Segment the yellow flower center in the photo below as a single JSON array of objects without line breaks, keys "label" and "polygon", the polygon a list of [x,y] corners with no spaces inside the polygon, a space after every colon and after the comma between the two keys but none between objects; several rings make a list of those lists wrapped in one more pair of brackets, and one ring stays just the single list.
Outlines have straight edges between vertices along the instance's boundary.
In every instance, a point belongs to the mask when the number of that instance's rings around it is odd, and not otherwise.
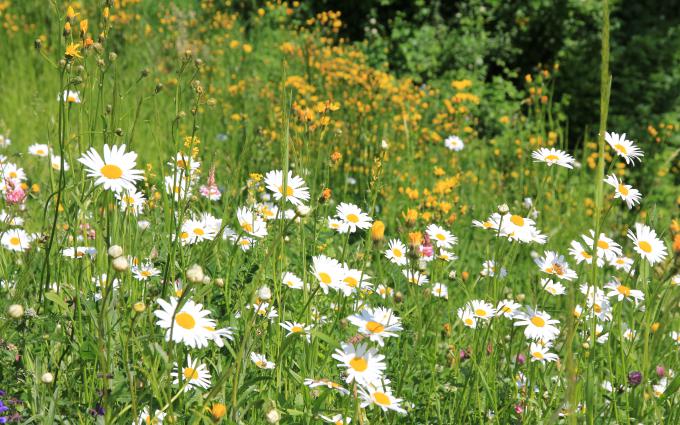
[{"label": "yellow flower center", "polygon": [[629,297],[631,292],[631,290],[629,287],[622,285],[618,285],[616,289],[617,289],[618,292],[626,297]]},{"label": "yellow flower center", "polygon": [[330,275],[324,272],[320,272],[319,274],[319,278],[321,282],[327,285],[331,283],[332,281],[332,279]]},{"label": "yellow flower center", "polygon": [[123,170],[119,167],[115,165],[109,164],[105,164],[100,170],[101,174],[105,177],[109,179],[120,179],[123,174]]},{"label": "yellow flower center", "polygon": [[533,316],[530,320],[530,321],[534,326],[539,327],[544,327],[545,325],[545,320],[539,316]]},{"label": "yellow flower center", "polygon": [[624,186],[623,184],[619,184],[618,186],[618,190],[623,196],[627,196],[629,193],[629,189]]},{"label": "yellow flower center", "polygon": [[303,331],[303,328],[299,326],[294,326],[289,330],[294,333],[299,333]]},{"label": "yellow flower center", "polygon": [[[147,270],[142,270],[140,274],[145,277],[147,277],[151,276],[151,272]],[[180,314],[182,314],[181,312]]]},{"label": "yellow flower center", "polygon": [[198,372],[194,369],[189,367],[184,369],[183,374],[185,379],[188,380],[194,380],[198,378]]},{"label": "yellow flower center", "polygon": [[627,155],[627,150],[624,145],[619,144],[615,144],[617,145],[614,145],[615,150],[616,150],[620,153],[624,155]]},{"label": "yellow flower center", "polygon": [[610,244],[603,240],[599,240],[597,243],[597,246],[602,249],[607,250],[605,249],[609,249]]},{"label": "yellow flower center", "polygon": [[347,220],[352,223],[356,223],[359,222],[359,217],[355,214],[348,214],[346,217]]},{"label": "yellow flower center", "polygon": [[40,155],[44,155],[45,153],[45,151],[41,149],[38,149],[36,152],[36,154]]},{"label": "yellow flower center", "polygon": [[593,257],[588,253],[586,251],[582,251],[581,254],[584,258],[589,259]]},{"label": "yellow flower center", "polygon": [[481,309],[477,309],[473,312],[478,316],[483,317],[487,315],[487,312],[485,310]]},{"label": "yellow flower center", "polygon": [[349,286],[353,288],[357,286],[358,284],[358,280],[352,277],[346,277],[344,280],[345,283]]},{"label": "yellow flower center", "polygon": [[10,240],[10,244],[15,246],[20,244],[20,239],[17,237],[12,237]]},{"label": "yellow flower center", "polygon": [[195,234],[199,236],[203,236],[205,233],[203,229],[201,228],[196,228],[193,230],[194,234]]},{"label": "yellow flower center", "polygon": [[185,329],[190,330],[194,328],[196,324],[196,322],[192,315],[186,312],[181,312],[176,315],[175,320],[178,325]]},{"label": "yellow flower center", "polygon": [[560,158],[558,156],[553,154],[550,154],[545,157],[545,159],[548,161],[556,161]]},{"label": "yellow flower center", "polygon": [[466,318],[464,321],[465,324],[469,326],[472,326],[474,322],[471,318]]},{"label": "yellow flower center", "polygon": [[250,223],[244,222],[242,224],[241,222],[241,227],[247,232],[252,233],[253,231],[253,227]]},{"label": "yellow flower center", "polygon": [[376,334],[382,333],[385,329],[385,327],[381,324],[377,322],[373,321],[369,321],[366,325],[366,329],[370,332]]},{"label": "yellow flower center", "polygon": [[381,392],[376,392],[372,394],[376,402],[377,403],[381,405],[388,406],[391,404],[390,398],[385,393]]},{"label": "yellow flower center", "polygon": [[350,361],[350,367],[354,370],[358,372],[362,372],[366,370],[368,368],[368,364],[366,360],[362,357],[356,357],[351,360]]},{"label": "yellow flower center", "polygon": [[397,248],[393,248],[392,251],[393,255],[396,257],[402,257],[403,255],[402,251],[401,250]]},{"label": "yellow flower center", "polygon": [[[288,197],[288,196],[292,196],[294,192],[292,188],[289,186],[287,187],[286,188],[286,192],[285,196]],[[279,193],[284,194],[283,187],[284,186],[279,186],[278,189]]]},{"label": "yellow flower center", "polygon": [[536,358],[540,360],[544,359],[544,356],[542,352],[536,351],[537,352],[533,352],[532,355],[535,359]]},{"label": "yellow flower center", "polygon": [[638,244],[639,248],[645,252],[647,253],[651,253],[652,251],[652,249],[651,244],[645,241],[640,241]]},{"label": "yellow flower center", "polygon": [[255,362],[257,366],[261,368],[265,368],[266,366],[266,362],[262,360],[259,360]]},{"label": "yellow flower center", "polygon": [[445,235],[441,234],[443,233],[439,233],[435,235],[436,239],[441,240],[439,241],[444,241],[446,239]]},{"label": "yellow flower center", "polygon": [[524,223],[525,221],[523,217],[516,215],[512,215],[510,219],[511,222],[517,226],[522,227],[524,226]]},{"label": "yellow flower center", "polygon": [[190,235],[186,232],[181,232],[180,234],[180,238],[183,239],[187,239],[189,236]]}]

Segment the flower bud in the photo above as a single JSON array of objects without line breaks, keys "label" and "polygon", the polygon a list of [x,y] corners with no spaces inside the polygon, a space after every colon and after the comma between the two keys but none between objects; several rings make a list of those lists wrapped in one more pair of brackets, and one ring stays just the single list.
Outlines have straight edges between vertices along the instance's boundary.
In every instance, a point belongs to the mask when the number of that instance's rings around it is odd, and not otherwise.
[{"label": "flower bud", "polygon": [[275,424],[279,423],[280,419],[280,415],[278,411],[274,408],[271,408],[266,414],[266,418],[267,422],[271,424]]},{"label": "flower bud", "polygon": [[502,205],[498,205],[497,209],[500,214],[507,214],[509,211],[509,206],[506,204],[500,204]]},{"label": "flower bud", "polygon": [[304,205],[300,204],[296,209],[297,216],[304,217],[308,216],[311,210],[309,206]]},{"label": "flower bud", "polygon": [[123,255],[123,250],[121,246],[117,245],[112,245],[108,250],[108,255],[112,258],[117,258]]},{"label": "flower bud", "polygon": [[193,264],[186,272],[186,276],[189,281],[193,283],[202,283],[203,281],[204,276],[202,268],[197,264]]},{"label": "flower bud", "polygon": [[265,301],[271,299],[272,295],[271,291],[268,286],[263,286],[258,289],[258,293],[257,294],[258,298]]},{"label": "flower bud", "polygon": [[22,305],[17,304],[13,304],[8,307],[8,313],[10,317],[15,319],[19,319],[24,316],[24,309]]},{"label": "flower bud", "polygon": [[123,272],[127,270],[129,266],[128,262],[126,258],[122,256],[115,258],[112,262],[112,266],[115,270],[119,272]]},{"label": "flower bud", "polygon": [[133,306],[133,310],[137,313],[141,313],[145,311],[146,307],[145,303],[140,301],[138,302],[136,302]]},{"label": "flower bud", "polygon": [[45,372],[41,377],[41,381],[45,384],[51,384],[54,380],[54,375],[49,372]]}]

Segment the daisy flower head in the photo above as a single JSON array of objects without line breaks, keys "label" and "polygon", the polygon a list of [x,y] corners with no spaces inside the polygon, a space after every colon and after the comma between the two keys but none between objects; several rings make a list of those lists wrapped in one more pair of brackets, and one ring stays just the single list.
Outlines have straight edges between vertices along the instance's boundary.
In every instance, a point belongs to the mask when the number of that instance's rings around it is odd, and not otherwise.
[{"label": "daisy flower head", "polygon": [[239,224],[244,231],[252,236],[260,238],[268,235],[266,223],[263,218],[247,207],[239,207],[237,210],[237,217]]},{"label": "daisy flower head", "polygon": [[559,360],[559,357],[554,353],[549,352],[549,347],[545,345],[535,342],[531,342],[529,350],[531,355],[531,362],[537,361],[541,363],[549,362],[553,362]]},{"label": "daisy flower head", "polygon": [[439,248],[450,248],[457,243],[457,238],[450,232],[442,227],[435,224],[431,224],[426,228],[426,232]]},{"label": "daisy flower head", "polygon": [[311,333],[312,325],[306,325],[303,323],[287,321],[279,324],[284,329],[288,331],[286,337],[293,335],[297,335],[304,336],[308,343],[311,342]]},{"label": "daisy flower head", "polygon": [[458,152],[459,151],[463,150],[465,146],[463,141],[459,136],[455,135],[451,135],[445,139],[444,143],[446,148],[450,150]]},{"label": "daisy flower head", "polygon": [[72,247],[66,248],[62,250],[62,255],[65,257],[75,259],[79,259],[87,257],[92,258],[96,255],[97,251],[94,247],[79,246],[77,247]]},{"label": "daisy flower head", "polygon": [[134,425],[158,425],[163,424],[163,421],[166,415],[165,413],[157,409],[152,416],[148,407],[144,407],[137,420]]},{"label": "daisy flower head", "polygon": [[327,294],[330,288],[337,289],[341,282],[344,274],[343,267],[337,260],[323,255],[313,257],[312,262],[312,274],[316,277],[323,292]]},{"label": "daisy flower head", "polygon": [[387,286],[383,284],[379,284],[375,289],[375,293],[379,295],[381,298],[386,299],[387,297],[392,295],[394,291],[393,288]]},{"label": "daisy flower head", "polygon": [[298,277],[294,274],[290,272],[284,272],[282,276],[282,280],[283,284],[289,288],[294,289],[303,289],[303,281]]},{"label": "daisy flower head", "polygon": [[157,325],[166,330],[165,340],[168,341],[172,338],[173,342],[180,342],[192,348],[199,348],[206,347],[208,343],[213,337],[211,329],[215,328],[215,321],[209,318],[210,311],[203,308],[202,304],[198,304],[191,300],[187,300],[182,307],[178,309],[178,299],[174,297],[170,297],[170,303],[162,299],[156,300],[161,308],[153,313],[158,318]]},{"label": "daisy flower head", "polygon": [[395,239],[391,239],[388,243],[388,249],[384,253],[385,257],[393,263],[398,265],[403,266],[407,264],[406,250],[406,246],[399,240]]},{"label": "daisy flower head", "polygon": [[632,141],[626,139],[626,133],[620,134],[612,132],[613,133],[605,132],[605,140],[616,153],[625,160],[627,164],[634,164],[634,159],[640,161],[644,154]]},{"label": "daisy flower head", "polygon": [[175,170],[179,172],[179,174],[183,174],[190,177],[194,177],[196,172],[200,167],[200,162],[196,161],[189,155],[185,154],[179,151],[174,158],[168,164]]},{"label": "daisy flower head", "polygon": [[[592,264],[593,257],[588,250],[592,249],[592,245],[587,249],[578,241],[575,240],[570,243],[569,253],[576,262],[578,264],[585,261],[587,265],[588,264]],[[600,258],[598,258],[598,266],[601,266],[603,264],[603,260]]]},{"label": "daisy flower head", "polygon": [[275,363],[268,360],[267,360],[265,355],[254,352],[250,352],[250,358],[251,360],[258,368],[263,369],[274,369],[275,367]]},{"label": "daisy flower head", "polygon": [[436,297],[443,298],[448,300],[448,290],[447,286],[441,283],[434,283],[433,287],[432,288],[432,294]]},{"label": "daisy flower head", "polygon": [[380,380],[385,369],[386,365],[383,361],[385,357],[372,348],[369,349],[366,344],[360,344],[356,345],[342,342],[340,349],[336,349],[332,357],[339,362],[338,367],[345,369],[347,384],[355,381],[360,384],[366,384]]},{"label": "daisy flower head", "polygon": [[572,156],[563,151],[552,148],[540,148],[531,154],[535,161],[533,162],[544,162],[549,166],[558,165],[572,170],[575,160]]},{"label": "daisy flower head", "polygon": [[[610,238],[603,234],[600,234],[596,243],[594,241],[595,232],[591,228],[590,232],[590,236],[586,235],[581,235],[586,244],[586,246],[592,248],[594,244],[596,244],[596,254],[598,258],[602,258],[609,261],[621,255],[622,255],[622,250],[619,244]],[[603,262],[598,262],[598,265],[602,266]]]},{"label": "daisy flower head", "polygon": [[633,289],[620,283],[618,280],[614,279],[606,284],[605,288],[610,290],[606,295],[611,298],[615,298],[619,301],[628,300],[637,303],[644,300],[644,294],[642,291]]},{"label": "daisy flower head", "polygon": [[421,286],[429,282],[428,276],[418,271],[408,270],[402,270],[403,275],[405,276],[408,282],[413,285]]},{"label": "daisy flower head", "polygon": [[335,217],[328,217],[328,228],[335,231],[340,232],[343,226],[343,222],[339,219]]},{"label": "daisy flower head", "polygon": [[3,184],[6,184],[6,180],[16,185],[18,185],[27,179],[24,169],[19,167],[13,163],[8,162],[0,164],[0,171],[2,172],[3,180]]},{"label": "daisy flower head", "polygon": [[270,319],[270,321],[275,318],[278,317],[278,313],[275,307],[266,302],[259,301],[251,306],[246,307],[248,308],[252,308],[257,316],[264,318]]},{"label": "daisy flower head", "polygon": [[234,341],[233,332],[234,334],[234,329],[230,327],[223,328],[219,329],[215,329],[211,327],[205,327],[209,332],[213,342],[221,349],[224,345],[223,337],[224,338],[230,341]]},{"label": "daisy flower head", "polygon": [[283,198],[296,206],[301,205],[310,198],[310,194],[305,182],[301,177],[293,175],[292,171],[288,171],[287,178],[284,186],[284,175],[282,170],[272,170],[265,175],[264,182],[266,186],[273,194],[275,199],[279,200]]},{"label": "daisy flower head", "polygon": [[318,416],[325,421],[327,423],[329,423],[335,425],[347,425],[351,423],[351,419],[350,417],[346,417],[341,414],[337,414],[331,417],[330,417],[323,415]]},{"label": "daisy flower head", "polygon": [[355,269],[345,266],[343,266],[343,275],[340,282],[337,284],[337,288],[343,292],[346,297],[357,291],[362,291],[369,290],[372,286],[370,282],[370,276],[361,270]]},{"label": "daisy flower head", "polygon": [[341,385],[335,382],[325,378],[318,379],[308,378],[304,380],[304,385],[310,388],[323,387],[321,386],[338,391],[341,395],[349,395],[350,391],[345,388]]},{"label": "daisy flower head", "polygon": [[191,179],[189,179],[183,176],[176,176],[170,175],[165,177],[164,181],[165,183],[165,189],[167,194],[172,196],[176,202],[184,199],[191,194],[194,185]]},{"label": "daisy flower head", "polygon": [[355,233],[359,229],[363,230],[367,229],[371,226],[372,218],[365,213],[357,206],[353,204],[343,202],[338,205],[336,209],[336,216],[341,222],[339,232],[344,233]]},{"label": "daisy flower head", "polygon": [[667,254],[666,248],[662,240],[658,238],[655,230],[650,227],[640,223],[635,223],[635,232],[629,229],[628,232],[628,238],[632,240],[634,244],[634,250],[650,263],[653,265],[662,261],[666,258]]},{"label": "daisy flower head", "polygon": [[487,320],[493,318],[496,313],[496,311],[493,305],[483,300],[479,300],[476,299],[471,301],[466,305],[466,309],[469,309],[473,313],[475,317],[480,319]]},{"label": "daisy flower head", "polygon": [[500,267],[500,270],[497,270],[498,268],[496,264],[493,260],[484,261],[480,274],[485,277],[494,277],[498,272],[498,278],[502,279],[507,276],[507,271],[505,267]]},{"label": "daisy flower head", "polygon": [[513,318],[516,313],[518,312],[522,305],[510,299],[506,299],[499,302],[497,308],[496,306],[496,311],[498,316],[503,316],[507,318]]},{"label": "daisy flower head", "polygon": [[29,249],[33,238],[32,236],[22,229],[14,228],[15,229],[10,229],[2,233],[2,237],[0,238],[0,242],[4,248],[12,251],[19,252],[23,252]]},{"label": "daisy flower head", "polygon": [[468,306],[464,308],[460,308],[456,311],[458,316],[466,327],[472,328],[476,328],[477,323],[477,319],[474,313]]},{"label": "daisy flower head", "polygon": [[528,308],[526,313],[522,312],[518,313],[515,317],[516,320],[513,325],[516,326],[525,326],[524,334],[529,339],[551,341],[555,339],[559,334],[559,329],[554,325],[559,323],[559,321],[551,318],[549,314],[543,311],[535,310]]},{"label": "daisy flower head", "polygon": [[57,96],[57,101],[62,101],[68,103],[81,103],[80,94],[78,91],[65,90],[62,94]]},{"label": "daisy flower head", "polygon": [[160,275],[161,271],[153,266],[153,264],[147,262],[140,265],[134,265],[132,268],[132,272],[135,278],[139,281],[146,281],[156,276]]},{"label": "daisy flower head", "polygon": [[142,213],[146,200],[144,194],[140,192],[135,189],[131,190],[118,192],[114,195],[119,202],[120,210],[125,213],[129,213],[136,216]]},{"label": "daisy flower head", "polygon": [[196,388],[207,389],[210,385],[211,375],[205,364],[199,364],[197,359],[192,359],[190,354],[188,353],[186,365],[179,372],[177,363],[175,363],[175,368],[171,374],[171,376],[175,378],[172,383],[175,385],[180,385],[183,387],[183,391],[186,392]]},{"label": "daisy flower head", "polygon": [[200,242],[214,240],[221,227],[221,220],[218,219],[207,213],[204,213],[197,217],[187,219],[183,224],[179,236],[180,240],[183,245],[199,243]]},{"label": "daisy flower head", "polygon": [[[51,155],[50,160],[50,164],[53,170],[58,171],[62,170],[62,157],[58,155]],[[70,165],[64,159],[63,163],[63,167],[64,171],[68,171],[70,169]]]},{"label": "daisy flower head", "polygon": [[545,256],[536,258],[535,262],[542,271],[549,274],[554,275],[560,279],[571,281],[577,278],[576,272],[570,269],[569,266],[564,259],[564,257],[553,251],[546,251]]},{"label": "daisy flower head", "polygon": [[107,144],[104,145],[104,155],[103,159],[93,147],[78,160],[86,167],[89,177],[95,178],[95,186],[102,185],[105,190],[110,190],[116,192],[135,190],[135,182],[139,180],[143,179],[143,171],[135,169],[137,156],[136,152],[125,152],[126,145],[114,146],[111,147]]},{"label": "daisy flower head", "polygon": [[626,273],[629,272],[634,262],[631,258],[624,256],[620,256],[611,260],[609,263],[612,266],[616,269],[625,271]]},{"label": "daisy flower head", "polygon": [[541,278],[541,287],[546,291],[553,296],[562,295],[566,294],[566,289],[560,282],[555,282],[551,279],[547,278]]},{"label": "daisy flower head", "polygon": [[604,179],[604,182],[613,187],[614,187],[615,191],[614,198],[618,198],[624,201],[629,209],[632,209],[636,205],[640,203],[641,195],[640,191],[636,189],[629,185],[624,184],[623,181],[618,179],[614,173],[613,173]]},{"label": "daisy flower head", "polygon": [[398,337],[398,331],[402,330],[401,322],[400,318],[396,316],[392,310],[387,308],[379,307],[374,309],[368,308],[362,310],[359,314],[348,317],[349,322],[358,327],[359,333],[368,336],[370,340],[376,342],[380,347],[384,346],[384,338],[393,337]]},{"label": "daisy flower head", "polygon": [[50,150],[47,144],[34,144],[30,146],[29,146],[28,150],[29,154],[36,156],[43,157],[47,157],[49,154]]},{"label": "daisy flower head", "polygon": [[368,385],[360,386],[358,393],[361,400],[361,407],[375,406],[379,407],[382,411],[386,412],[390,410],[394,411],[400,414],[406,414],[406,410],[401,407],[402,399],[396,398],[389,387],[380,382],[373,382]]}]

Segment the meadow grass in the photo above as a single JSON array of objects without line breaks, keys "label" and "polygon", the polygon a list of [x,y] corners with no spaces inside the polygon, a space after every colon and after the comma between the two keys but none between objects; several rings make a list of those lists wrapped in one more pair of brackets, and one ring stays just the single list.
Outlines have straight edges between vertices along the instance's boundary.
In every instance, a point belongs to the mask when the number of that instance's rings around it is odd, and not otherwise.
[{"label": "meadow grass", "polygon": [[606,127],[610,85],[607,1],[603,5],[600,126],[587,140],[569,143],[568,120],[552,93],[559,65],[537,67],[519,89],[498,80],[476,81],[462,70],[460,79],[419,85],[370,63],[363,45],[340,38],[341,15],[329,11],[310,18],[296,4],[270,3],[251,9],[228,3],[107,1],[87,4],[4,2],[0,49],[6,62],[0,85],[0,134],[3,202],[0,260],[0,420],[28,423],[333,423],[337,424],[582,423],[678,423],[678,389],[680,225],[677,220],[677,124],[652,122],[644,135]]}]

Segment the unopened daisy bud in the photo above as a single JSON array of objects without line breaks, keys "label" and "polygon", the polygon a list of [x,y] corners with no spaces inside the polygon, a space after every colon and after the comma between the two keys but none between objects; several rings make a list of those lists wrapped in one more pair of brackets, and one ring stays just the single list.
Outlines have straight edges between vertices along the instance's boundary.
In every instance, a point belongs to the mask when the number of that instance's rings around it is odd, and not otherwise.
[{"label": "unopened daisy bud", "polygon": [[45,384],[50,384],[54,381],[54,377],[52,373],[48,372],[45,372],[41,377],[41,381]]},{"label": "unopened daisy bud", "polygon": [[214,281],[215,284],[219,287],[223,287],[224,285],[224,280],[221,278],[216,278]]},{"label": "unopened daisy bud", "polygon": [[381,147],[383,150],[387,150],[389,149],[389,145],[387,141],[383,139],[381,142]]},{"label": "unopened daisy bud", "polygon": [[195,63],[196,68],[200,68],[203,64],[203,63],[202,59],[198,58],[194,61],[194,65]]},{"label": "unopened daisy bud", "polygon": [[516,300],[521,303],[522,302],[525,300],[526,296],[524,293],[520,293],[516,295]]},{"label": "unopened daisy bud", "polygon": [[271,424],[278,424],[281,418],[279,412],[274,408],[272,408],[265,414],[267,422]]},{"label": "unopened daisy bud", "polygon": [[7,312],[10,317],[15,319],[19,319],[24,316],[24,309],[22,305],[17,304],[13,304],[8,307],[8,308]]},{"label": "unopened daisy bud", "polygon": [[202,268],[197,264],[193,264],[186,272],[186,276],[189,281],[193,283],[202,283],[204,276]]},{"label": "unopened daisy bud", "polygon": [[115,258],[112,262],[112,266],[115,270],[119,272],[123,272],[127,270],[129,268],[129,264],[126,258],[122,256]]},{"label": "unopened daisy bud", "polygon": [[270,289],[266,286],[263,286],[258,289],[258,293],[257,294],[258,298],[265,301],[271,299],[272,294]]},{"label": "unopened daisy bud", "polygon": [[225,404],[219,403],[215,403],[211,406],[210,411],[210,413],[214,420],[218,421],[225,416],[227,412],[227,408]]},{"label": "unopened daisy bud", "polygon": [[374,242],[378,242],[383,240],[384,238],[385,224],[381,220],[377,220],[372,224],[370,235],[371,233],[371,238]]},{"label": "unopened daisy bud", "polygon": [[113,52],[110,52],[109,55],[109,61],[111,62],[115,62],[118,56],[117,53]]},{"label": "unopened daisy bud", "polygon": [[455,270],[451,270],[453,271],[449,272],[449,279],[454,280],[455,280],[457,276],[457,272]]},{"label": "unopened daisy bud", "polygon": [[121,246],[117,245],[112,245],[108,250],[108,255],[112,258],[117,258],[123,255],[123,249]]},{"label": "unopened daisy bud", "polygon": [[190,60],[193,54],[192,50],[188,49],[186,51],[185,49],[184,55],[186,60]]},{"label": "unopened daisy bud", "polygon": [[304,217],[308,216],[311,210],[309,206],[301,204],[296,209],[297,216]]},{"label": "unopened daisy bud", "polygon": [[506,204],[500,204],[502,205],[498,205],[497,209],[500,214],[507,214],[509,211],[509,206]]},{"label": "unopened daisy bud", "polygon": [[146,307],[145,303],[140,301],[138,302],[136,302],[133,306],[133,310],[137,313],[141,313],[145,311]]},{"label": "unopened daisy bud", "polygon": [[210,284],[211,280],[211,278],[210,277],[206,275],[206,277],[205,275],[202,281],[202,283],[206,285]]}]

